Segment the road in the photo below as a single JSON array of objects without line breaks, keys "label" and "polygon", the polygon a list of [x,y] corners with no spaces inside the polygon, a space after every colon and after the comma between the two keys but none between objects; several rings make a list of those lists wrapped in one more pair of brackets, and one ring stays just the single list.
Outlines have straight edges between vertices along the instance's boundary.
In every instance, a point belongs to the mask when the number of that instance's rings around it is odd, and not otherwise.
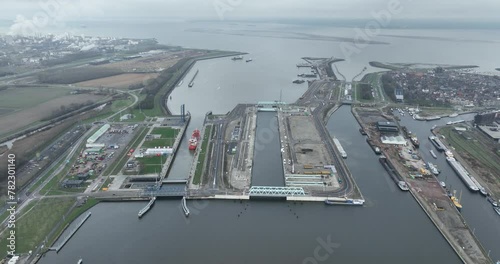
[{"label": "road", "polygon": [[[90,128],[86,133],[79,138],[74,144],[73,142],[71,149],[66,150],[63,154],[61,154],[58,158],[33,180],[21,190],[17,194],[17,196],[20,201],[17,205],[16,211],[19,212],[33,201],[45,197],[44,195],[40,196],[39,192],[58,174],[66,167],[67,163],[65,162],[59,163],[67,158],[69,160],[77,151],[79,147],[90,135],[93,131]],[[31,193],[28,193],[30,189],[48,173],[58,165],[60,166]],[[138,102],[139,98],[133,93],[127,92],[134,97],[134,103],[123,109],[114,114],[113,116],[118,114],[133,106]],[[0,214],[4,212],[9,207],[6,205],[0,210]],[[68,196],[77,196],[80,194],[72,194]],[[84,195],[88,196],[90,194],[86,193],[80,195],[84,196]],[[2,225],[8,220],[6,219],[2,222]],[[100,121],[107,121],[104,119]],[[56,197],[55,195],[50,197]]]}]

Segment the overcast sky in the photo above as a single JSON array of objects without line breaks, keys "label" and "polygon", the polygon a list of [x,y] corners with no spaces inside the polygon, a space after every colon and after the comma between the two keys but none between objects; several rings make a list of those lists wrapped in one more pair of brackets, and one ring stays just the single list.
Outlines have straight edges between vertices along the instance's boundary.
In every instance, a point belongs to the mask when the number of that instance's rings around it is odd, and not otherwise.
[{"label": "overcast sky", "polygon": [[[258,18],[370,18],[372,12],[387,10],[388,4],[392,1],[399,1],[403,9],[394,19],[452,19],[460,19],[480,21],[489,20],[500,21],[500,0],[393,0],[0,0],[0,18],[14,20],[18,14],[30,20],[36,12],[54,12],[60,19],[69,20],[96,19],[111,19],[119,17],[141,18],[146,17],[166,19],[170,18],[185,19],[210,19],[219,20],[221,13],[226,20],[232,20]],[[60,3],[55,12],[52,5],[50,9],[44,8],[49,3]]]}]

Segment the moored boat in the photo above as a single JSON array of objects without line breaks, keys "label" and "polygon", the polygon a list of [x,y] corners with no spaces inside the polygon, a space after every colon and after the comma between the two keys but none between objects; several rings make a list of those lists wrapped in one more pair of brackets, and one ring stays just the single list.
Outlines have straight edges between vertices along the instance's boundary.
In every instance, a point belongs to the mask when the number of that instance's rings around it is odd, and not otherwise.
[{"label": "moored boat", "polygon": [[450,198],[456,207],[459,211],[462,209],[462,206],[458,200],[455,196],[451,196]]},{"label": "moored boat", "polygon": [[430,150],[431,155],[436,159],[437,159],[437,156],[433,150]]},{"label": "moored boat", "polygon": [[[493,208],[498,215],[500,215],[500,207],[493,207]],[[500,262],[497,262],[497,264],[500,264]]]},{"label": "moored boat", "polygon": [[200,138],[200,131],[197,129],[195,129],[192,134],[191,138],[189,140],[189,144],[188,149],[191,150],[195,150],[197,148],[198,142]]},{"label": "moored boat", "polygon": [[488,202],[490,202],[494,207],[498,207],[498,203],[497,202],[493,197],[489,196],[486,197],[488,198],[486,198]]},{"label": "moored boat", "polygon": [[409,188],[406,182],[404,181],[399,181],[398,183],[398,187],[403,191],[409,191]]},{"label": "moored boat", "polygon": [[416,136],[413,136],[410,138],[413,145],[417,148],[419,148],[420,143],[419,142]]}]

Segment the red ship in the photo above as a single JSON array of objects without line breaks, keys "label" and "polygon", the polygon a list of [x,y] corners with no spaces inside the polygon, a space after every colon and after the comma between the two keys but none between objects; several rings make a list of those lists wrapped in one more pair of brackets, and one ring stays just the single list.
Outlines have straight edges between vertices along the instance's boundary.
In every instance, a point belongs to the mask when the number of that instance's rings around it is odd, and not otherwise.
[{"label": "red ship", "polygon": [[191,138],[189,140],[189,150],[195,150],[198,144],[198,142],[200,138],[200,131],[197,129],[195,129],[192,134]]}]

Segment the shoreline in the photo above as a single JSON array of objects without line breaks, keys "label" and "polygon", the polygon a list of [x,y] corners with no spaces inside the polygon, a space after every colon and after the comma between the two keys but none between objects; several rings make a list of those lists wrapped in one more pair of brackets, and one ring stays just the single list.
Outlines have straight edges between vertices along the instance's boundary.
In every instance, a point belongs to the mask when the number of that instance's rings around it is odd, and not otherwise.
[{"label": "shoreline", "polygon": [[[436,64],[414,63],[393,63],[374,61],[370,61],[369,64],[371,66],[377,68],[392,70],[394,71],[407,69],[411,70],[415,70],[432,69],[437,67],[441,67],[444,69],[456,70],[461,69],[466,69],[479,68],[479,66],[477,65],[454,65]],[[416,68],[412,68],[416,65],[427,66],[427,67]]]}]

